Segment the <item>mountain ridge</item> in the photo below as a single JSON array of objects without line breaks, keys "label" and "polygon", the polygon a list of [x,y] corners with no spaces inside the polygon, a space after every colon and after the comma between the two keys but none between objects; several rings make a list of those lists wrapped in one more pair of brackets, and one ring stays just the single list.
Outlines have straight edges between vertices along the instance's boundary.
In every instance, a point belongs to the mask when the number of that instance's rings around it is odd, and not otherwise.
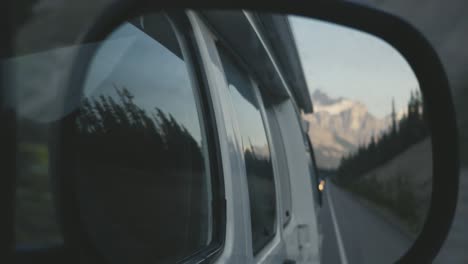
[{"label": "mountain ridge", "polygon": [[[378,138],[382,133],[390,128],[392,123],[392,118],[390,114],[382,118],[377,117],[369,111],[365,105],[361,102],[343,97],[333,98],[321,90],[317,89],[311,95],[312,100],[314,107],[314,113],[310,114],[303,114],[302,117],[308,124],[308,134],[314,147],[315,154],[318,166],[322,168],[337,168],[342,157],[351,153],[357,149],[360,145],[367,145],[373,138]],[[404,111],[397,114],[397,119],[399,119],[404,115]]]}]

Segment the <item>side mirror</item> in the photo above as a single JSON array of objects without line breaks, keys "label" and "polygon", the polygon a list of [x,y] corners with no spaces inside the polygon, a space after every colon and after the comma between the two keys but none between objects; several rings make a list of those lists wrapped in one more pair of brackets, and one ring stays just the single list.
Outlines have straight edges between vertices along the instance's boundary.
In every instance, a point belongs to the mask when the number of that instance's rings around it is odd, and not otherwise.
[{"label": "side mirror", "polygon": [[[323,106],[310,99],[314,83],[308,82],[309,76],[328,74],[334,70],[325,65],[319,72],[308,75],[306,62],[315,58],[302,58],[298,37],[310,37],[314,41],[342,42],[344,38],[329,38],[328,31],[307,30],[306,23],[299,36],[293,36],[292,16],[352,32],[369,35],[386,44],[405,61],[420,91],[411,103],[412,119],[406,123],[409,137],[401,136],[397,130],[396,110],[390,122],[394,132],[383,131],[380,135],[396,149],[382,154],[384,140],[367,140],[334,161],[335,167],[320,167],[321,160],[329,155],[319,149],[320,140],[308,141],[315,172],[312,184],[302,184],[308,196],[309,186],[318,195],[300,201],[298,197],[280,202],[300,204],[301,210],[317,200],[321,207],[317,211],[328,212],[330,190],[336,187],[353,189],[358,193],[376,193],[374,182],[358,180],[362,175],[393,159],[423,139],[428,150],[423,153],[430,159],[425,167],[430,184],[425,193],[427,212],[424,219],[419,221],[417,236],[399,246],[397,252],[381,261],[404,263],[429,263],[436,257],[450,229],[457,201],[458,181],[457,127],[447,76],[436,53],[427,40],[409,24],[394,16],[357,4],[337,1],[309,3],[305,1],[265,3],[244,0],[229,4],[207,1],[172,0],[168,1],[122,1],[104,10],[88,31],[74,37],[84,40],[78,45],[15,57],[0,65],[1,70],[16,70],[7,86],[1,83],[1,93],[9,96],[1,99],[1,116],[6,125],[2,139],[8,148],[2,148],[8,180],[3,195],[17,204],[7,214],[11,236],[0,239],[7,244],[22,242],[37,245],[37,250],[15,250],[19,261],[28,262],[36,257],[57,262],[66,262],[81,254],[98,262],[124,263],[135,262],[199,262],[214,260],[221,254],[232,254],[220,261],[235,263],[282,261],[316,263],[310,256],[322,249],[311,223],[304,224],[289,209],[284,212],[288,220],[279,224],[276,204],[264,202],[274,200],[277,194],[261,186],[274,187],[272,152],[268,147],[268,134],[262,121],[268,109],[261,102],[266,96],[265,105],[292,102],[288,111],[313,116]],[[231,199],[235,195],[243,196],[233,202],[241,209],[257,207],[257,215],[247,211],[236,216],[227,208],[224,177],[222,164],[232,157],[222,156],[217,136],[217,120],[230,115],[223,112],[214,114],[210,91],[197,88],[225,82],[222,68],[231,65],[232,82],[247,88],[235,95],[255,116],[256,131],[262,131],[261,144],[250,142],[244,154],[251,167],[266,173],[257,173],[254,183],[256,204],[248,204],[248,191],[241,188],[230,191]],[[352,239],[351,245],[342,245],[341,237],[333,251],[339,261],[361,263],[362,259],[347,260],[346,251],[367,253],[357,247],[366,237],[356,230],[366,231],[365,227],[347,232]],[[339,221],[348,221],[331,210],[331,220],[320,223],[322,227],[339,230]],[[364,70],[352,64],[335,72],[337,80]],[[225,42],[224,49],[229,60],[220,63],[217,42]],[[249,223],[253,224],[242,233],[230,228],[236,222]],[[253,238],[255,246],[238,241],[236,249],[226,236],[239,240]],[[274,237],[279,251],[264,251]],[[323,59],[337,57],[338,52],[320,53]],[[217,71],[218,78],[208,79],[205,70]],[[416,188],[398,192],[398,187],[389,193],[411,194]],[[351,143],[335,134],[334,140],[343,145]],[[153,92],[158,80],[162,93],[156,96]],[[207,66],[202,56],[218,61]],[[42,63],[52,57],[63,63]],[[283,231],[291,221],[298,228]],[[117,87],[112,82],[111,74],[121,82]],[[289,241],[277,234],[289,232]],[[291,250],[283,250],[291,243],[298,246]],[[359,213],[350,210],[347,215],[351,218]],[[236,255],[239,248],[250,254]],[[126,83],[128,75],[133,82],[131,87]],[[43,244],[60,246],[43,249]],[[383,75],[389,76],[396,73],[390,70]],[[257,223],[246,217],[253,214]],[[52,72],[55,78],[43,77]],[[168,207],[165,198],[174,202]],[[357,131],[362,133],[366,130],[358,126]],[[156,74],[151,70],[165,68]],[[390,81],[382,77],[381,84]],[[238,175],[239,170],[227,174]],[[29,221],[38,215],[38,221]],[[365,182],[367,188],[359,188]]]}]

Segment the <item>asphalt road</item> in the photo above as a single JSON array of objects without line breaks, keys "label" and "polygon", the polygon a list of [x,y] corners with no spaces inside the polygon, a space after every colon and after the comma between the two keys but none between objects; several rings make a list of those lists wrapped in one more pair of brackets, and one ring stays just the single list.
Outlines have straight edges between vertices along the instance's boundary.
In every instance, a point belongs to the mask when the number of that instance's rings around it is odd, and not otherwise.
[{"label": "asphalt road", "polygon": [[373,211],[362,205],[350,194],[333,185],[331,182],[327,182],[324,193],[323,208],[320,216],[323,233],[322,263],[327,264],[376,264],[394,263],[411,245],[412,240],[403,233],[395,226],[384,220],[381,216],[374,213]]}]

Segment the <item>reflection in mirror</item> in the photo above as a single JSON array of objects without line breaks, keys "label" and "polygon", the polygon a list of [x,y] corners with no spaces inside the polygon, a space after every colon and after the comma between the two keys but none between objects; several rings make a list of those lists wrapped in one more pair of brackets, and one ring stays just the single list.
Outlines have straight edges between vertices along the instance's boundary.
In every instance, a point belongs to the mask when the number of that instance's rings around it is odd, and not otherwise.
[{"label": "reflection in mirror", "polygon": [[[13,104],[17,113],[17,165],[15,208],[15,240],[17,248],[24,249],[68,245],[67,229],[62,218],[73,207],[91,252],[80,247],[84,254],[82,263],[172,263],[190,261],[197,262],[216,251],[234,255],[229,263],[252,263],[264,258],[264,263],[292,262],[313,263],[320,246],[322,263],[390,263],[396,261],[411,245],[423,226],[431,197],[432,157],[430,136],[418,82],[408,64],[397,51],[381,40],[351,29],[303,18],[281,15],[212,10],[205,12],[195,11],[200,17],[191,21],[180,21],[181,16],[165,13],[150,13],[127,20],[101,41],[45,51],[16,58],[10,61],[16,68]],[[82,52],[92,54],[85,76],[73,76],[73,81],[79,80],[80,92],[70,93],[69,76],[76,74],[70,69],[86,60],[79,56],[59,73],[56,68],[66,63],[55,62]],[[302,109],[311,108],[306,85],[294,85],[305,76],[315,112],[302,114],[309,137],[301,137],[301,128],[294,107],[302,104]],[[186,31],[185,22],[195,29],[194,37]],[[315,228],[315,213],[319,216],[321,230]],[[44,72],[62,80],[52,83]],[[318,166],[319,176],[314,173],[313,162]],[[325,238],[320,244],[318,232]]]},{"label": "reflection in mirror", "polygon": [[321,223],[325,237],[322,250],[322,260],[326,263],[339,263],[346,257],[347,263],[393,263],[409,249],[423,226],[430,203],[432,187],[432,158],[430,132],[427,127],[424,106],[417,79],[405,59],[392,47],[384,41],[362,32],[326,22],[299,17],[289,17],[312,98],[314,113],[302,115],[308,124],[308,133],[313,145],[321,181],[319,186],[324,196],[324,210],[321,214]]},{"label": "reflection in mirror", "polygon": [[112,263],[175,263],[209,244],[212,236],[212,221],[210,179],[207,166],[208,158],[201,114],[197,100],[197,87],[193,86],[188,68],[190,64],[184,55],[184,43],[177,38],[177,30],[164,14],[149,14],[121,25],[101,44],[89,67],[84,89],[85,96],[82,100],[76,121],[78,146],[76,158],[77,177],[77,194],[82,218],[90,238],[106,259]]}]

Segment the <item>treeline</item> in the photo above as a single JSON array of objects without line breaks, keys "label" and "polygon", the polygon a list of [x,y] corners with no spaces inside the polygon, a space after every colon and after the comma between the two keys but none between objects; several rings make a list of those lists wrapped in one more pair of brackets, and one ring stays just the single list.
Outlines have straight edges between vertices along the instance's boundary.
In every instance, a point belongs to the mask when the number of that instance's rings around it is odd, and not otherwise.
[{"label": "treeline", "polygon": [[412,145],[420,141],[429,135],[429,130],[427,126],[423,102],[422,97],[419,91],[411,92],[410,100],[407,105],[407,113],[397,122],[394,104],[392,111],[392,124],[389,130],[383,133],[377,140],[373,136],[370,143],[359,147],[357,151],[348,156],[343,157],[337,170],[337,180],[343,183],[348,183],[365,174],[373,169],[378,167],[389,161]]},{"label": "treeline", "polygon": [[133,99],[133,95],[125,88],[120,89],[115,88],[118,97],[117,101],[111,96],[101,95],[97,97],[83,99],[76,122],[79,133],[79,155],[88,162],[97,162],[103,165],[117,164],[121,167],[132,168],[140,170],[160,171],[174,168],[201,171],[204,163],[200,146],[187,129],[176,121],[170,114],[166,114],[156,106],[152,112],[148,112],[136,105]]},{"label": "treeline", "polygon": [[[251,143],[249,148],[244,149],[244,158],[246,165],[246,167],[251,173],[263,178],[272,179],[271,175],[273,174],[271,160],[269,155],[263,155],[259,153],[256,153],[256,146],[255,148]],[[262,150],[257,150],[259,152]]]},{"label": "treeline", "polygon": [[318,176],[319,174],[320,179],[332,178],[336,175],[337,169],[333,168],[319,168],[321,167],[317,168]]}]

